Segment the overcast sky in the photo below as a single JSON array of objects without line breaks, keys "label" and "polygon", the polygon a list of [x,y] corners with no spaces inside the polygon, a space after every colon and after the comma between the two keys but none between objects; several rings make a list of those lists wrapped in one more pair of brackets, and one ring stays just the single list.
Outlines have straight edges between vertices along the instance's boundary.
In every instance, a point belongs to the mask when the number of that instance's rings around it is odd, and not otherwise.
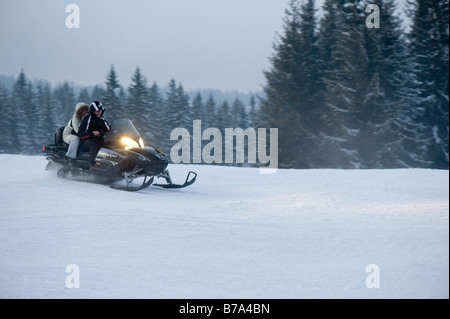
[{"label": "overcast sky", "polygon": [[[182,83],[185,89],[211,88],[246,92],[260,90],[264,82],[263,70],[270,69],[269,57],[273,54],[273,45],[277,33],[282,31],[284,12],[290,0],[94,0],[0,0],[0,74],[17,76],[22,68],[29,79],[38,78],[48,80],[54,84],[66,80],[78,85],[103,84],[111,65],[114,65],[121,84],[127,87],[137,65],[150,84],[155,81],[162,87],[172,78]],[[71,14],[66,11],[66,6],[72,3],[78,5],[80,12],[80,28],[66,28],[66,18]],[[318,0],[317,7],[324,1]]]}]

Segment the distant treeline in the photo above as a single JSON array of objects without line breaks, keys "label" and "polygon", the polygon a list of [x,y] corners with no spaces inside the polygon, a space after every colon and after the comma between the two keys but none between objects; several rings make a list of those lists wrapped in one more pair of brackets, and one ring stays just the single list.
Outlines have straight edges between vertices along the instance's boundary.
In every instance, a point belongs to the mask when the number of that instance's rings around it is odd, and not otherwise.
[{"label": "distant treeline", "polygon": [[28,81],[23,70],[11,86],[0,85],[0,137],[0,153],[37,154],[42,143],[51,139],[54,129],[66,123],[72,115],[76,102],[83,101],[101,100],[107,109],[105,114],[108,119],[131,118],[146,140],[168,153],[176,141],[170,141],[170,133],[175,128],[192,129],[193,120],[202,120],[202,128],[215,127],[223,132],[225,128],[278,128],[279,167],[286,168],[399,168],[415,167],[448,169],[449,165],[449,32],[449,0],[408,0],[411,27],[407,33],[404,29],[393,0],[325,0],[320,20],[317,16],[313,0],[301,1],[291,0],[285,13],[283,30],[274,46],[270,70],[265,71],[266,83],[260,96],[251,96],[246,102],[239,98],[229,100],[199,93],[188,95],[181,84],[173,80],[162,89],[157,83],[149,84],[138,68],[134,72],[129,87],[123,88],[112,65],[104,84],[90,89],[80,88],[76,96],[72,86],[66,82],[53,88],[45,81]]},{"label": "distant treeline", "polygon": [[137,67],[127,89],[120,85],[114,66],[111,66],[104,86],[96,86],[88,88],[76,87],[67,81],[54,87],[44,80],[36,80],[30,81],[22,69],[17,79],[2,77],[5,81],[0,84],[0,105],[3,115],[0,119],[0,153],[25,154],[39,154],[43,145],[52,142],[54,132],[58,126],[65,126],[74,113],[76,103],[81,101],[89,103],[94,100],[100,100],[106,109],[105,116],[111,123],[117,118],[129,118],[146,138],[148,142],[168,153],[175,142],[170,140],[170,134],[173,129],[181,127],[191,131],[194,120],[202,120],[202,128],[215,127],[223,130],[227,127],[254,127],[257,123],[257,97],[250,93],[246,94],[235,92],[223,92],[219,90],[200,90],[196,93],[184,91],[183,85],[172,79],[165,88],[160,88],[156,82],[150,85]]}]

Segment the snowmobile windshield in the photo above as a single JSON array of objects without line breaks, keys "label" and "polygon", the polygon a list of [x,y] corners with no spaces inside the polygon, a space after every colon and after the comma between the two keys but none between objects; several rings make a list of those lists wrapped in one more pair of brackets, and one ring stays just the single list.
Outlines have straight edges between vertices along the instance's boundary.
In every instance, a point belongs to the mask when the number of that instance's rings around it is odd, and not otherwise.
[{"label": "snowmobile windshield", "polygon": [[118,119],[113,122],[112,127],[112,131],[107,135],[106,140],[108,142],[120,142],[130,147],[143,147],[143,141],[139,133],[130,119]]},{"label": "snowmobile windshield", "polygon": [[127,136],[129,137],[137,140],[141,137],[139,133],[130,119],[118,119],[113,122],[112,128],[112,132],[121,136]]}]

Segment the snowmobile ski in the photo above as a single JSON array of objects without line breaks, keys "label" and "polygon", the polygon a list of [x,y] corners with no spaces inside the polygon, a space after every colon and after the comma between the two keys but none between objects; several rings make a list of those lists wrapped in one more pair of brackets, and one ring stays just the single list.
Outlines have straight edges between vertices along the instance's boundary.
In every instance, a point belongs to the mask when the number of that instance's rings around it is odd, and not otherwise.
[{"label": "snowmobile ski", "polygon": [[[190,171],[187,176],[185,181],[184,184],[174,184],[171,179],[169,172],[166,170],[161,174],[157,176],[160,177],[165,178],[168,184],[154,184],[154,186],[156,186],[164,188],[168,188],[177,189],[186,187],[191,185],[195,182],[197,177],[197,173]],[[191,179],[190,177],[192,173],[193,177]]]},{"label": "snowmobile ski", "polygon": [[152,176],[145,176],[143,181],[141,185],[137,186],[133,186],[131,183],[131,181],[126,183],[128,184],[126,185],[110,185],[110,188],[118,190],[131,191],[138,191],[148,187],[153,183],[154,177]]}]

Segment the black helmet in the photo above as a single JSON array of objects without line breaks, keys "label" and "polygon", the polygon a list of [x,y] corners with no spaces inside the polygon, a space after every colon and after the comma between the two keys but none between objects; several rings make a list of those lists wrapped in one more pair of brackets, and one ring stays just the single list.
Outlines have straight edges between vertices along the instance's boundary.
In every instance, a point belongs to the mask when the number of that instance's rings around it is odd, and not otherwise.
[{"label": "black helmet", "polygon": [[106,109],[102,106],[101,102],[97,101],[93,101],[90,105],[89,109],[89,113],[92,114],[96,111],[101,110],[103,116],[103,114],[105,110]]}]

